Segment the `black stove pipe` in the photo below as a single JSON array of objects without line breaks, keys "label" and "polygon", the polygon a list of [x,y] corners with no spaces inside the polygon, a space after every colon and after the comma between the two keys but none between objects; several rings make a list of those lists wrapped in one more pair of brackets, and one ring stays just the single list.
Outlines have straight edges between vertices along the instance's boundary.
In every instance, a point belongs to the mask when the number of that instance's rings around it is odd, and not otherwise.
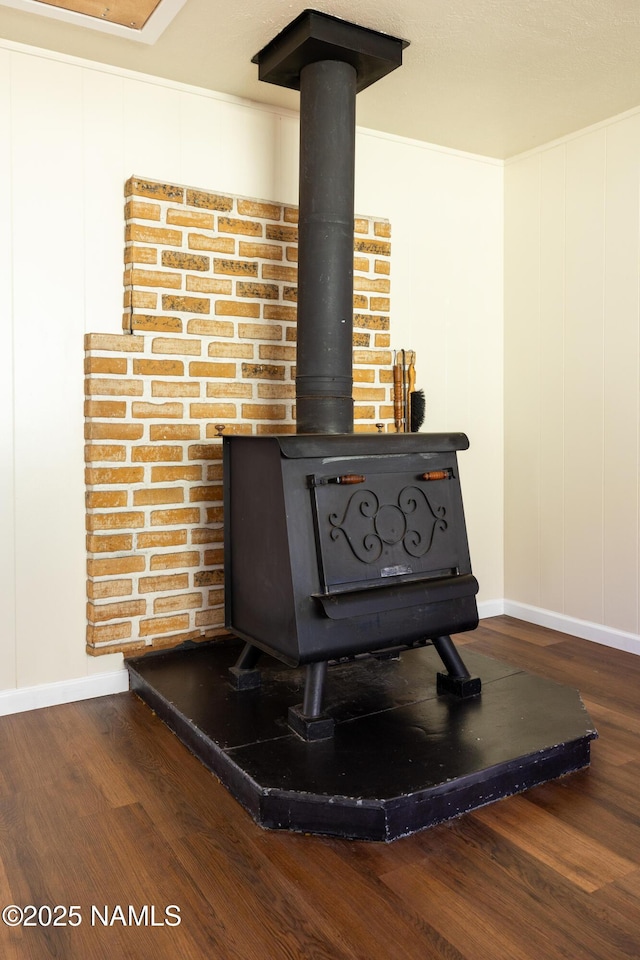
[{"label": "black stove pipe", "polygon": [[336,60],[321,60],[304,66],[300,74],[300,142],[297,370],[296,383],[297,433],[353,433],[352,365],[354,201],[356,69],[350,63]]},{"label": "black stove pipe", "polygon": [[353,434],[352,365],[355,139],[355,100],[358,93],[400,66],[407,42],[312,9],[304,10],[254,57],[261,80],[300,91],[300,139],[296,412],[298,434]]}]

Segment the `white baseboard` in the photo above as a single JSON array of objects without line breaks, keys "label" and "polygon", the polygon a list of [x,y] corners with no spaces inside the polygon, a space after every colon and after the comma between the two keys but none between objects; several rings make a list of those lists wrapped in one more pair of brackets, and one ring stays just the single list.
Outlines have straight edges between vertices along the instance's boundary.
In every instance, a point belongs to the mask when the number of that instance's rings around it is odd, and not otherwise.
[{"label": "white baseboard", "polygon": [[477,603],[479,618],[483,619],[501,615],[505,613],[504,605],[505,601],[501,599],[495,599]]},{"label": "white baseboard", "polygon": [[119,670],[95,674],[75,679],[0,691],[0,717],[21,712],[123,692],[129,690],[129,675],[127,670],[123,668]]},{"label": "white baseboard", "polygon": [[619,630],[605,625],[579,619],[527,604],[505,599],[502,603],[503,607],[502,613],[524,621],[536,624],[581,638],[599,643],[610,647],[640,655],[640,636],[632,633]]}]

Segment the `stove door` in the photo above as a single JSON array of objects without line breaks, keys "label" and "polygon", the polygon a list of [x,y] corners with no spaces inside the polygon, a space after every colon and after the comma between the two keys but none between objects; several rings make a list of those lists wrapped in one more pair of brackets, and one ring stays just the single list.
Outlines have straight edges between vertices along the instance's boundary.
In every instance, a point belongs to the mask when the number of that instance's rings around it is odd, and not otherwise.
[{"label": "stove door", "polygon": [[423,461],[397,472],[381,472],[374,459],[360,463],[361,474],[340,474],[318,473],[308,477],[311,490],[320,580],[325,595],[382,587],[434,578],[447,578],[470,573],[467,539],[455,459],[447,457],[447,463],[433,464],[426,470]]}]

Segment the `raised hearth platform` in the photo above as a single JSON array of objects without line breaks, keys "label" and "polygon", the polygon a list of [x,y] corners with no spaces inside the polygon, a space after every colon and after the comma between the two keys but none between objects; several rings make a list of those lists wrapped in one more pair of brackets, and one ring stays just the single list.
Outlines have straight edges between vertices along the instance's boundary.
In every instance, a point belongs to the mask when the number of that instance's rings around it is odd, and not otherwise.
[{"label": "raised hearth platform", "polygon": [[336,720],[333,740],[305,743],[285,723],[289,706],[302,702],[305,669],[291,669],[265,655],[260,661],[262,687],[236,692],[229,683],[228,668],[234,663],[243,644],[226,639],[128,660],[131,686],[263,827],[387,842],[589,765],[591,740],[598,736],[577,691],[465,649],[464,660],[471,673],[482,678],[482,696],[467,701],[436,693],[436,675],[442,664],[432,646],[407,652],[396,659],[381,660],[369,657],[328,667],[326,710]]}]

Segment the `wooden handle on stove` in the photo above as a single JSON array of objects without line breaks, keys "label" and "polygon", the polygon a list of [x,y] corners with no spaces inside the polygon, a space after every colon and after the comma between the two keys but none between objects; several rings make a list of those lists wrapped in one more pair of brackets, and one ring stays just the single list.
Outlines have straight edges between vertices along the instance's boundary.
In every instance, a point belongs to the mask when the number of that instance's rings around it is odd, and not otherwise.
[{"label": "wooden handle on stove", "polygon": [[429,471],[421,475],[420,479],[427,481],[434,481],[452,478],[452,471],[448,468]]}]

